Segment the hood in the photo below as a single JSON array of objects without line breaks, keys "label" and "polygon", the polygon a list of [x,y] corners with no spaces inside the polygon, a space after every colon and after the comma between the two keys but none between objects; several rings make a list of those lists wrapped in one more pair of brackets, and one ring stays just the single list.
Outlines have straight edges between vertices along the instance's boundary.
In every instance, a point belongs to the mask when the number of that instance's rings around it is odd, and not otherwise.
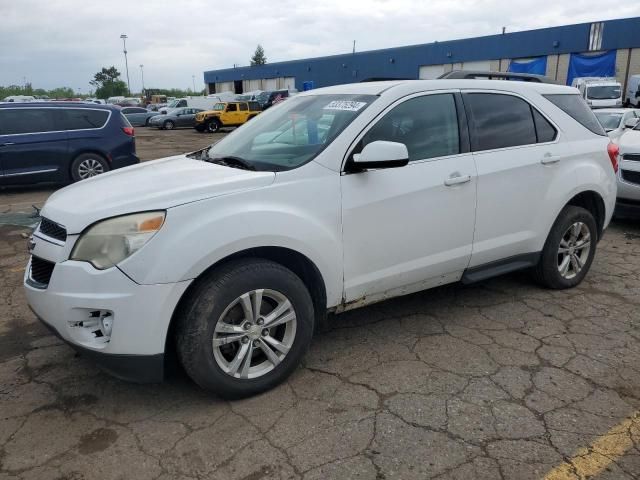
[{"label": "hood", "polygon": [[42,215],[66,227],[69,234],[79,233],[87,226],[99,220],[125,214],[158,209],[166,209],[179,205],[209,198],[270,185],[275,180],[275,172],[256,172],[227,167],[189,158],[184,154],[120,169],[82,181],[64,188],[51,195],[42,210]]},{"label": "hood", "polygon": [[619,145],[621,154],[628,153],[640,153],[640,130],[634,130],[628,129],[618,138],[617,142]]}]

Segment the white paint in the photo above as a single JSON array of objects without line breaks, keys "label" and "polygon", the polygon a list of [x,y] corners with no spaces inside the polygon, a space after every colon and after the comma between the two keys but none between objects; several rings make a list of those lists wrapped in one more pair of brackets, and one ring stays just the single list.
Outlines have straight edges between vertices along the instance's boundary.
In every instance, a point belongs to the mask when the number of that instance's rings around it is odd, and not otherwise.
[{"label": "white paint", "polygon": [[[163,353],[168,323],[185,287],[217,261],[250,248],[268,246],[284,247],[301,253],[316,265],[327,290],[327,307],[349,308],[345,301],[359,305],[458,280],[468,265],[478,265],[514,255],[540,251],[559,212],[575,194],[592,189],[604,198],[607,226],[615,206],[616,180],[606,152],[608,139],[591,133],[541,95],[576,92],[564,86],[481,80],[438,80],[428,81],[368,83],[337,86],[300,94],[286,102],[298,101],[310,95],[337,94],[370,94],[379,96],[312,161],[296,169],[274,173],[239,170],[177,156],[111,172],[65,188],[50,196],[41,214],[66,227],[71,234],[64,245],[43,244],[46,240],[34,236],[37,255],[57,263],[48,290],[26,287],[28,302],[42,318],[59,328],[64,338],[78,344],[67,320],[76,318],[78,309],[93,308],[114,311],[112,339],[108,347],[110,353]],[[404,167],[342,174],[342,165],[362,135],[396,104],[436,90],[454,92],[470,89],[500,91],[520,96],[544,113],[559,129],[557,142],[415,161]],[[157,209],[167,210],[164,226],[145,246],[112,269],[97,271],[87,263],[67,261],[78,235],[93,222],[114,216]],[[278,113],[277,107],[257,117],[233,135],[249,135],[254,125],[267,121]],[[458,175],[470,178],[467,182],[446,187],[447,180]],[[546,166],[540,163],[547,153],[559,160]]]}]

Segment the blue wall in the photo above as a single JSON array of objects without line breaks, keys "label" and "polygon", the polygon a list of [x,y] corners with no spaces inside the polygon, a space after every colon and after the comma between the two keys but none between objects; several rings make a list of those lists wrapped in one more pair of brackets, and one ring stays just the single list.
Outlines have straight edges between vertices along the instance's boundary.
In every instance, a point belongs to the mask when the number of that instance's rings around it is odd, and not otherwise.
[{"label": "blue wall", "polygon": [[[274,63],[261,66],[231,68],[204,72],[204,83],[210,83],[280,77],[295,77],[297,90],[303,90],[304,81],[313,81],[315,88],[345,83],[353,83],[372,78],[418,78],[419,66],[508,58],[518,58],[588,51],[590,23],[519,32],[402,47]],[[640,47],[640,17],[625,19],[604,21],[602,50]]]}]

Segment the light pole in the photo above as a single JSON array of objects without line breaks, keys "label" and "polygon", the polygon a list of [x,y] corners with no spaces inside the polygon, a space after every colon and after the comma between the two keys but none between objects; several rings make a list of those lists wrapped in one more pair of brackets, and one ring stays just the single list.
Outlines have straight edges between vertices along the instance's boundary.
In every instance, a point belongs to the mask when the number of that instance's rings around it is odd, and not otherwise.
[{"label": "light pole", "polygon": [[145,94],[144,79],[144,73],[143,69],[144,65],[142,64],[140,64],[141,73],[142,83],[142,91],[143,95]]},{"label": "light pole", "polygon": [[126,46],[126,39],[129,37],[125,34],[123,34],[119,37],[123,40],[123,50],[125,58],[125,62],[127,79],[127,86],[129,95],[131,95],[128,67],[127,53]]},{"label": "light pole", "polygon": [[196,93],[195,84],[195,75],[192,75],[192,79],[193,89],[194,94]]}]

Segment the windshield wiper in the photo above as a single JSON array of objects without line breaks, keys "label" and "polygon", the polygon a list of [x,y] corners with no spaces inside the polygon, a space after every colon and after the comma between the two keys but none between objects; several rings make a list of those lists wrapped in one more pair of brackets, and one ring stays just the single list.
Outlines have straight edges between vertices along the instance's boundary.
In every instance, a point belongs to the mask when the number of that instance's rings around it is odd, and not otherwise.
[{"label": "windshield wiper", "polygon": [[234,156],[223,156],[219,157],[210,157],[204,161],[219,164],[225,166],[247,170],[254,171],[256,170],[256,167],[252,164],[245,160],[240,157]]}]

